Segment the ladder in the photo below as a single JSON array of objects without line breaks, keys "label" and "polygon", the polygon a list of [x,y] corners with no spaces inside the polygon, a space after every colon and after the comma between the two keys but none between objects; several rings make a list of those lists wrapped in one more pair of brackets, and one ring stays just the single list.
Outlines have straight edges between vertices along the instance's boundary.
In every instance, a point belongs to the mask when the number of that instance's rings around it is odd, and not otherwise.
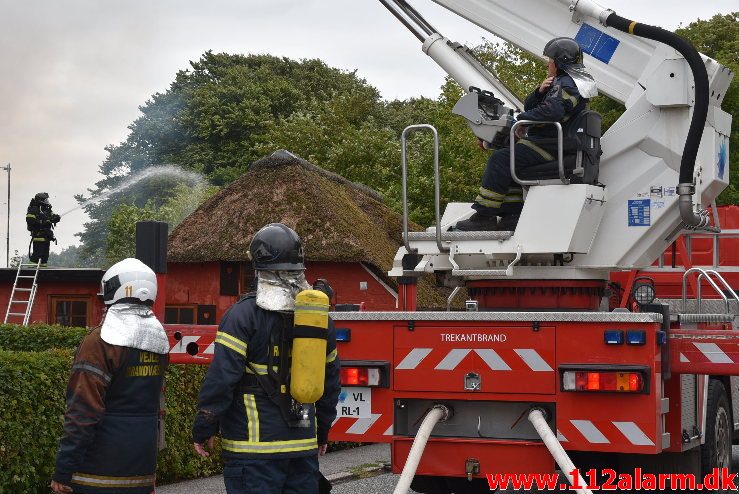
[{"label": "ladder", "polygon": [[[8,324],[10,318],[23,318],[22,325],[27,325],[29,320],[37,289],[37,279],[40,266],[40,260],[36,263],[25,263],[21,260],[18,265],[17,273],[9,301],[4,321],[4,324]],[[29,295],[25,298],[24,292]]]}]

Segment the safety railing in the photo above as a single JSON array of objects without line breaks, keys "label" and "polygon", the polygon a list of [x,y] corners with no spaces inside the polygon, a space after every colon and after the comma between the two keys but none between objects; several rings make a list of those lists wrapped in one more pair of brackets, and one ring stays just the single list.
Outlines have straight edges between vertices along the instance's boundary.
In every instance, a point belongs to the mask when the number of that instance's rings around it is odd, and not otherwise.
[{"label": "safety railing", "polygon": [[[544,185],[561,182],[566,185],[570,183],[565,174],[563,154],[563,130],[560,122],[545,122],[526,120],[519,120],[513,124],[510,130],[510,168],[512,179],[517,183],[524,186],[539,185]],[[552,180],[548,179],[542,180],[528,180],[522,179],[517,175],[515,163],[515,132],[518,127],[527,124],[535,124],[539,125],[543,124],[556,126],[557,132],[557,156],[559,180]]]},{"label": "safety railing", "polygon": [[[724,301],[727,315],[731,313],[729,298],[726,293],[729,293],[733,299],[739,303],[739,297],[737,294],[727,282],[720,273],[712,269],[706,270],[702,268],[695,267],[689,269],[683,274],[682,285],[682,313],[687,312],[687,286],[689,276],[694,273],[698,273],[696,285],[696,302],[697,306],[696,310],[699,315],[701,311],[702,302],[701,283],[703,277],[714,290]],[[719,287],[714,280],[714,278],[720,282],[723,286],[724,290]]]},{"label": "safety railing", "polygon": [[[712,262],[708,265],[701,265],[701,267],[720,268],[726,266],[721,263],[721,241],[729,239],[739,239],[739,229],[725,229],[720,232],[711,233],[709,232],[683,233],[683,238],[685,239],[686,255],[692,265],[699,264],[693,261],[694,248],[693,244],[695,240],[711,239],[711,244]],[[663,252],[658,259],[658,267],[663,268],[669,267],[665,261],[665,253]],[[676,261],[677,253],[676,247],[672,253],[672,267],[679,265]]]},{"label": "safety railing", "polygon": [[431,125],[427,124],[419,124],[406,127],[401,134],[401,149],[402,183],[403,221],[403,242],[408,253],[415,253],[416,249],[410,248],[408,223],[409,221],[407,191],[407,137],[410,132],[424,130],[430,131],[433,135],[434,139],[434,187],[435,209],[435,225],[436,241],[439,252],[449,252],[449,248],[443,246],[441,236],[440,193],[439,151],[439,139],[437,130]]}]

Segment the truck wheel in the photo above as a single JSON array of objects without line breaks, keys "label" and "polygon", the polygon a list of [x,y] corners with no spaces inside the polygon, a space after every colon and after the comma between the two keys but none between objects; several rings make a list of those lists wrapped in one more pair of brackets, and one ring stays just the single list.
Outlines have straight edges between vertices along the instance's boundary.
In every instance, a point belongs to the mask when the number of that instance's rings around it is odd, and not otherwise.
[{"label": "truck wheel", "polygon": [[708,385],[707,399],[706,432],[705,442],[701,447],[701,466],[702,476],[711,473],[714,468],[725,468],[730,472],[732,455],[732,423],[729,403],[724,385],[718,380],[710,379]]}]

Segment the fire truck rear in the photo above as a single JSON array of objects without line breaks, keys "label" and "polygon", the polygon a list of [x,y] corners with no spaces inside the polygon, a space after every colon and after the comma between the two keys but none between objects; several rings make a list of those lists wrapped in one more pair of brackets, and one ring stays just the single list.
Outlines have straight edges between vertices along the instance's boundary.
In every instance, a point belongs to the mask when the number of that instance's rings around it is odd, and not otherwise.
[{"label": "fire truck rear", "polygon": [[[485,475],[562,471],[571,483],[584,486],[574,466],[646,471],[703,474],[731,466],[731,449],[739,422],[739,333],[733,328],[739,299],[715,261],[694,264],[687,242],[703,235],[717,247],[734,233],[721,233],[717,215],[712,221],[707,208],[727,184],[727,149],[731,117],[720,109],[719,88],[726,88],[734,74],[667,31],[630,21],[591,1],[506,1],[435,0],[452,11],[537,56],[548,39],[564,35],[578,40],[600,91],[625,104],[627,112],[602,136],[598,117],[583,122],[578,149],[569,159],[560,152],[549,176],[527,177],[511,157],[511,176],[528,191],[523,211],[515,232],[456,232],[455,223],[473,213],[469,204],[450,203],[441,215],[439,198],[440,166],[435,161],[436,224],[423,232],[408,232],[406,140],[413,131],[437,132],[428,125],[411,126],[401,135],[405,223],[403,241],[391,273],[400,283],[399,312],[345,312],[332,314],[338,329],[343,389],[332,440],[391,443],[393,472],[402,473],[397,492],[405,492],[412,478],[414,489],[423,492],[475,492]],[[463,47],[446,39],[404,0],[380,0],[423,44],[423,50],[468,92],[455,108],[478,138],[488,141],[498,132],[515,132],[512,116],[523,105]],[[415,282],[427,272],[452,289],[448,309],[462,289],[467,292],[466,310],[418,311],[415,305]],[[673,269],[666,269],[664,257],[648,272],[656,258],[666,252]]]},{"label": "fire truck rear", "polygon": [[[734,326],[739,299],[717,263],[734,233],[720,233],[720,222],[707,211],[728,183],[728,141],[732,117],[720,108],[733,73],[671,33],[624,18],[590,0],[435,0],[438,4],[538,57],[548,40],[564,35],[579,42],[598,90],[626,106],[624,114],[601,136],[600,117],[592,112],[577,125],[557,126],[560,138],[557,159],[548,164],[549,175],[527,176],[511,156],[511,175],[527,192],[516,231],[458,232],[454,225],[472,215],[471,204],[449,203],[441,214],[439,193],[441,177],[436,130],[426,124],[408,127],[401,136],[404,216],[403,242],[390,273],[399,283],[399,312],[334,312],[343,388],[331,440],[391,443],[393,472],[402,473],[396,492],[405,492],[412,481],[416,491],[442,493],[487,491],[486,475],[561,471],[580,492],[589,492],[575,468],[610,467],[622,472],[638,467],[646,471],[702,474],[731,466],[731,448],[739,427],[739,333]],[[380,0],[421,42],[424,51],[467,91],[453,111],[466,119],[473,135],[490,143],[501,131],[514,138],[521,102],[463,46],[446,39],[404,0]],[[435,143],[435,225],[422,232],[408,231],[406,140],[411,132],[432,131]],[[209,361],[213,328],[171,327],[174,361]],[[417,311],[414,294],[418,278],[430,274],[451,290],[447,311]],[[702,236],[712,243],[710,261],[695,262],[689,240]],[[576,151],[564,153],[562,140],[577,139]],[[466,293],[465,310],[452,310],[460,293]]]}]

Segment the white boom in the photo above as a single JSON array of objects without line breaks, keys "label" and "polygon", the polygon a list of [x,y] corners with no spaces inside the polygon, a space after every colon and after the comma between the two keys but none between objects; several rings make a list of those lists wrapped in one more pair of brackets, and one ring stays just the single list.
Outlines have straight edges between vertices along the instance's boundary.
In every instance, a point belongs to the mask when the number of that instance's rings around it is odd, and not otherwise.
[{"label": "white boom", "polygon": [[[423,234],[409,234],[409,248],[424,257],[414,271],[448,271],[463,279],[509,276],[526,278],[603,277],[609,270],[649,266],[686,226],[704,227],[703,218],[687,221],[701,216],[700,208],[708,207],[729,183],[728,146],[732,117],[720,107],[734,73],[714,60],[700,55],[708,76],[708,111],[694,166],[695,195],[691,197],[689,184],[681,174],[681,161],[696,101],[695,80],[686,58],[670,46],[604,25],[613,12],[589,0],[433,0],[456,14],[540,58],[547,40],[564,35],[578,40],[585,53],[585,65],[593,75],[601,92],[626,105],[626,111],[603,136],[599,180],[605,187],[586,185],[538,185],[529,188],[519,224],[513,235],[447,233],[456,221],[471,216],[470,204],[449,203],[441,221],[441,245],[435,241],[433,227]],[[423,50],[468,91],[471,85],[492,92],[510,108],[520,108],[520,102],[491,74],[470,57],[464,48],[452,43],[423,21],[422,28],[413,33],[423,42]],[[403,0],[381,0],[400,19],[403,11],[416,21],[421,16]],[[400,248],[391,275],[411,274],[400,262],[407,249]],[[560,254],[574,254],[566,266],[551,266]]]}]

